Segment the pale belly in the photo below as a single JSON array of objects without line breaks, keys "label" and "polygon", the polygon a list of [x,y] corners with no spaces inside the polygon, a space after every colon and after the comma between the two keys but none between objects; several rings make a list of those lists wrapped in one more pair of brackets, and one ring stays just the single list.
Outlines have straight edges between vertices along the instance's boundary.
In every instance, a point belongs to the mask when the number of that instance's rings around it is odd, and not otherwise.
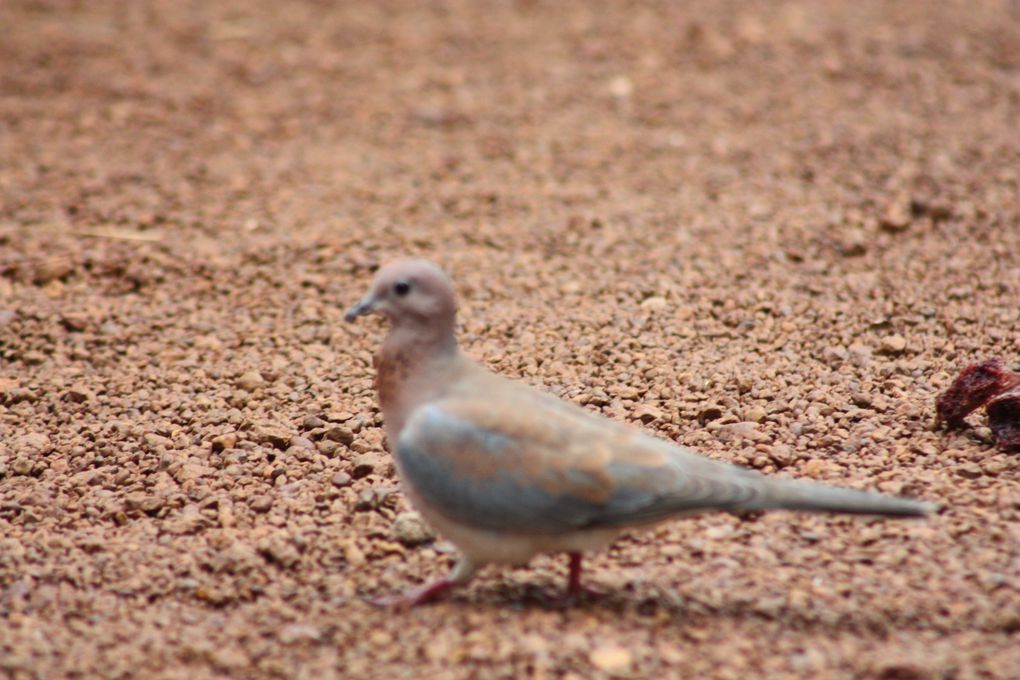
[{"label": "pale belly", "polygon": [[434,510],[406,484],[402,485],[412,504],[441,536],[455,545],[461,554],[477,566],[492,563],[522,565],[538,554],[564,552],[587,552],[605,549],[625,531],[620,529],[606,529],[584,530],[561,534],[545,534],[527,535],[474,528],[452,521]]}]

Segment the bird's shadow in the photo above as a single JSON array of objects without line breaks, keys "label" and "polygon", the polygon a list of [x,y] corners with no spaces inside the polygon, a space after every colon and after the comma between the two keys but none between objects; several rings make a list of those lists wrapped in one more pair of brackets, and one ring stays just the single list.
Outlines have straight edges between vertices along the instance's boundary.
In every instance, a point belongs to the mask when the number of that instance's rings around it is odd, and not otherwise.
[{"label": "bird's shadow", "polygon": [[614,590],[606,589],[596,594],[584,593],[576,597],[567,597],[551,583],[511,584],[490,586],[480,585],[468,590],[454,593],[435,605],[452,607],[469,606],[475,611],[488,609],[495,613],[508,610],[558,612],[568,615],[573,612],[605,613],[621,619],[634,617],[655,618],[681,626],[695,628],[719,619],[750,622],[777,621],[786,627],[807,632],[885,635],[897,630],[932,627],[926,613],[910,609],[898,609],[894,612],[864,605],[851,610],[816,608],[785,603],[779,606],[761,607],[738,596],[719,602],[708,602],[688,593],[639,592],[633,585]]}]

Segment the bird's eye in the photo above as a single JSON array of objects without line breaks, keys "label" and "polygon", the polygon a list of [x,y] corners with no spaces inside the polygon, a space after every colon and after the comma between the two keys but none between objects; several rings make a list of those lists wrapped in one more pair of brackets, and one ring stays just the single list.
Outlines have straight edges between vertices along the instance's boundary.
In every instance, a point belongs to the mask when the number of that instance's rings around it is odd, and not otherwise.
[{"label": "bird's eye", "polygon": [[400,297],[406,296],[411,290],[411,286],[409,282],[405,281],[400,281],[394,285],[393,289],[395,294]]}]

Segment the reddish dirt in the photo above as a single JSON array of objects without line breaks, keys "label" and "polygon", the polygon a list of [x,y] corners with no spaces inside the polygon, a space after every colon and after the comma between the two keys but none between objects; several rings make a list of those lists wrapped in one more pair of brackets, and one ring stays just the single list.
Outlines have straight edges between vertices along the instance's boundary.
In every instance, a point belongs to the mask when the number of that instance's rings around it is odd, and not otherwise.
[{"label": "reddish dirt", "polygon": [[[994,449],[983,413],[960,433],[934,429],[934,399],[965,365],[994,356],[1020,362],[1020,9],[1010,1],[882,2],[168,2],[6,0],[0,8],[0,674],[12,677],[745,677],[1015,678],[1020,667],[1020,456]],[[570,607],[549,602],[564,585],[566,557],[539,558],[528,569],[490,570],[447,602],[395,615],[362,601],[444,574],[452,560],[443,542],[415,545],[393,520],[405,507],[379,427],[370,363],[382,325],[341,323],[342,310],[362,294],[377,263],[408,254],[430,256],[450,271],[461,295],[462,344],[487,365],[711,455],[782,474],[917,496],[944,504],[941,514],[922,522],[771,514],[755,519],[716,515],[670,523],[593,559],[587,582],[611,595]]]}]

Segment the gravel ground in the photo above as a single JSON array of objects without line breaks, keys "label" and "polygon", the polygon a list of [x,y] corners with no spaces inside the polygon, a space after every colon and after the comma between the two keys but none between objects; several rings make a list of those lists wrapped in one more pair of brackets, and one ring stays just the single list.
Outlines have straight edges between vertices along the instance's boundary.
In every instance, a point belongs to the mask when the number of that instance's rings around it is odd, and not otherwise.
[{"label": "gravel ground", "polygon": [[[934,429],[934,400],[964,365],[993,356],[1020,362],[1020,8],[1015,1],[847,2],[226,2],[6,0],[0,8],[0,525],[0,674],[16,678],[392,677],[487,678],[692,677],[1017,678],[1020,670],[1020,455],[995,451],[982,413],[961,433]],[[776,473],[917,496],[945,504],[940,515],[922,522],[775,514],[743,519],[722,515],[679,521],[621,542],[592,561],[587,581],[610,595],[568,607],[551,601],[564,585],[565,557],[541,558],[525,569],[491,569],[448,601],[399,614],[373,609],[362,600],[444,574],[452,558],[445,543],[426,541],[402,497],[382,435],[370,367],[382,324],[343,325],[342,310],[362,294],[377,264],[399,255],[426,255],[450,270],[462,298],[462,345],[490,367],[714,456]]]}]

